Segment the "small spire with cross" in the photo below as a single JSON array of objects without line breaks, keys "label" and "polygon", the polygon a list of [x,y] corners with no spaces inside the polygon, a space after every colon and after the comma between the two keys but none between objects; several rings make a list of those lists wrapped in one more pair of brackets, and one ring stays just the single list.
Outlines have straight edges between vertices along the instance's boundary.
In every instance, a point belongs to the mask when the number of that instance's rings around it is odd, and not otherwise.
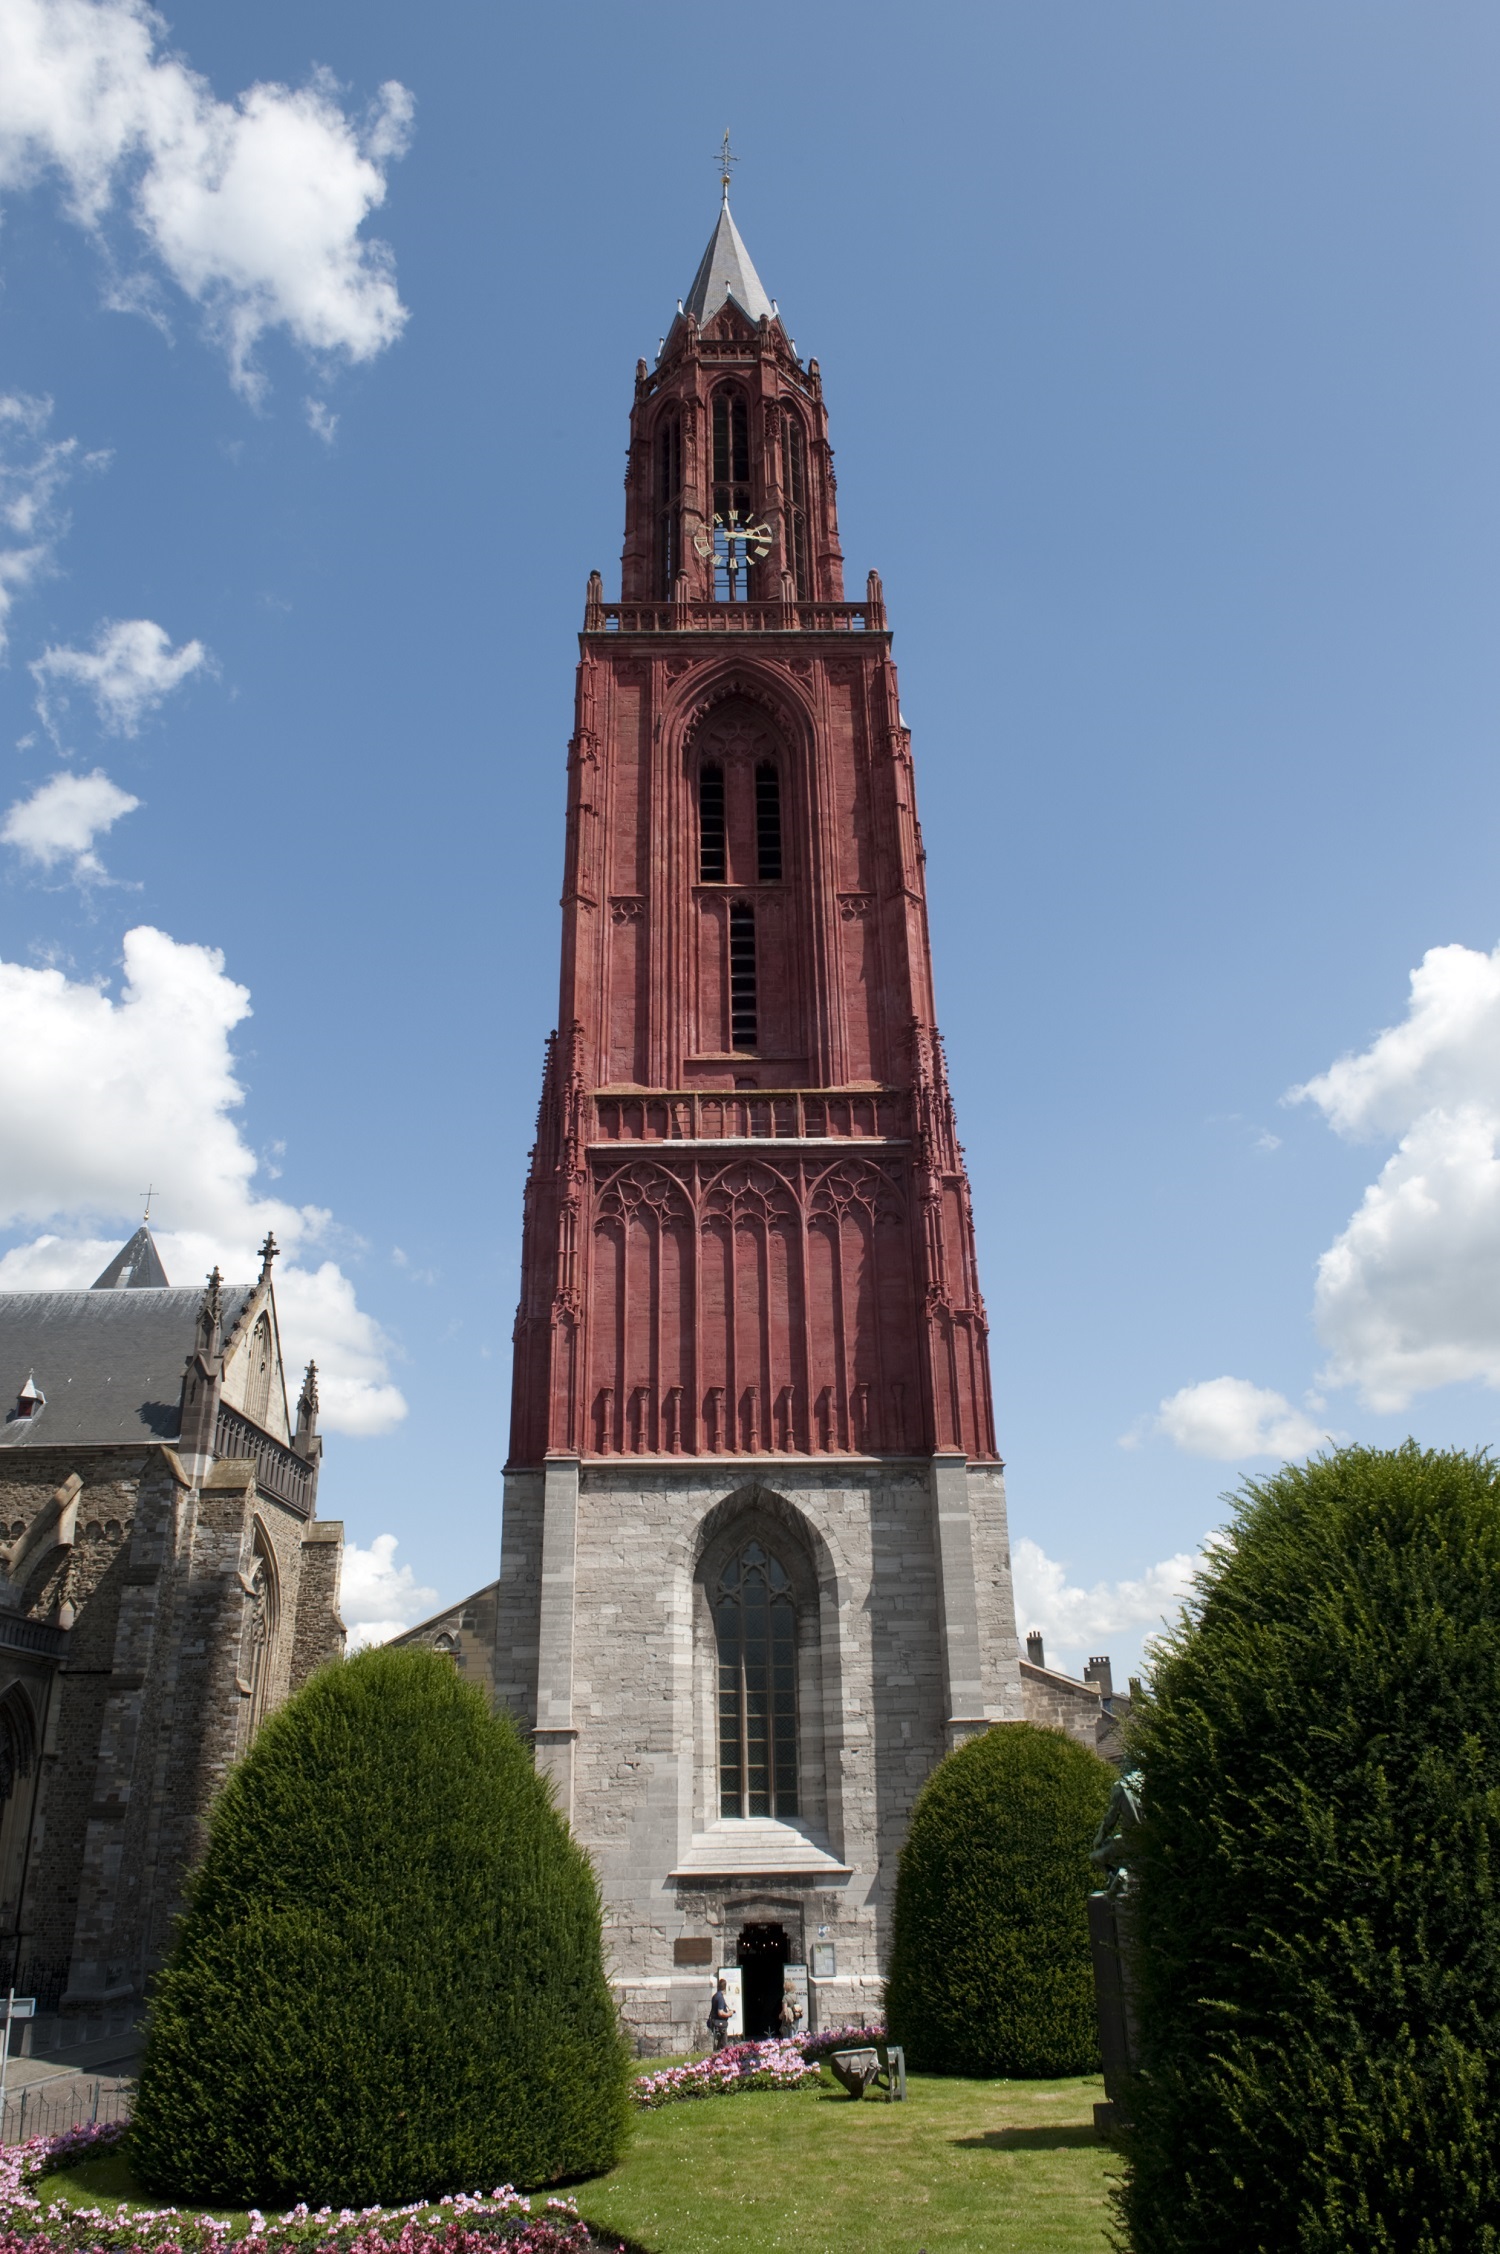
[{"label": "small spire with cross", "polygon": [[262,1276],[268,1274],[272,1263],[277,1255],[279,1249],[273,1234],[268,1230],[267,1237],[260,1250],[260,1256],[262,1260]]},{"label": "small spire with cross", "polygon": [[142,1226],[149,1226],[151,1205],[154,1194],[154,1185],[148,1185],[148,1190],[144,1193],[145,1203]]},{"label": "small spire with cross", "polygon": [[731,168],[740,160],[731,151],[729,129],[725,129],[721,148],[715,159],[720,173],[724,205],[727,209],[731,182]]}]

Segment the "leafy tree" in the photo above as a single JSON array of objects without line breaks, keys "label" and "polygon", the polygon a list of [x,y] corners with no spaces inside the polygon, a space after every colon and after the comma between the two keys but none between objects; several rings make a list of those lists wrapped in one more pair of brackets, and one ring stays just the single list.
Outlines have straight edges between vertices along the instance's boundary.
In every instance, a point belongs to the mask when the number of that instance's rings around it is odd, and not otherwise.
[{"label": "leafy tree", "polygon": [[598,2172],[616,2159],[625,2134],[630,2067],[602,1966],[600,1905],[593,1870],[557,1812],[521,1738],[437,1653],[377,1648],[324,1670],[265,1724],[218,1798],[173,1955],[153,1997],[129,2153],[145,2181],[160,2192],[236,2204],[252,2198],[359,2206],[513,2183],[524,2187]]},{"label": "leafy tree", "polygon": [[1098,2067],[1098,2048],[1085,1897],[1098,1881],[1087,1854],[1114,1780],[1114,1771],[1093,1752],[1058,1731],[1017,1724],[994,1727],[946,1757],[918,1797],[898,1870],[887,2006],[891,2040],[904,2045],[909,2065],[919,2071],[983,2077],[1072,2075]]},{"label": "leafy tree", "polygon": [[1393,1452],[1351,1447],[1243,1488],[1235,1522],[1211,1562],[1132,1733],[1146,1785],[1137,1866],[1143,2051],[1121,2208],[1136,2253],[1458,2254],[1500,2249],[1500,2157],[1494,2130],[1500,2075],[1500,1476],[1487,1455],[1421,1450],[1411,1441]]}]

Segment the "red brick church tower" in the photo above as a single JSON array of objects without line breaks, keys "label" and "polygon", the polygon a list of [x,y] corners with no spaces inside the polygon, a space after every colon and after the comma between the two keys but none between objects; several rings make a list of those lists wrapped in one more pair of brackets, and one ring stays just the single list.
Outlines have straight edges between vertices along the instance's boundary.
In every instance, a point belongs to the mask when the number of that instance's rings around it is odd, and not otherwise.
[{"label": "red brick church tower", "polygon": [[654,366],[636,365],[620,603],[589,580],[569,763],[560,1004],[527,1189],[496,1681],[525,1719],[604,1880],[628,2010],[645,2041],[675,2045],[704,1980],[673,1967],[734,1961],[744,1932],[772,1933],[791,1964],[809,1962],[811,1895],[825,1942],[822,2009],[855,2009],[878,1972],[888,1863],[914,1790],[949,1743],[1020,1710],[1004,1512],[970,1204],[937,1029],[912,762],[878,576],[847,602],[819,362],[800,359],[730,217],[727,188],[716,229]]}]

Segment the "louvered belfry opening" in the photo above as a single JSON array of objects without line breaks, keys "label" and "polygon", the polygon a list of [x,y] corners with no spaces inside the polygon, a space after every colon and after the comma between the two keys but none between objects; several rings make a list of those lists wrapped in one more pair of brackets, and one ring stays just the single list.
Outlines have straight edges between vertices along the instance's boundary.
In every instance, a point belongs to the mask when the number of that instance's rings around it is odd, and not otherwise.
[{"label": "louvered belfry opening", "polygon": [[760,882],[780,882],[782,875],[782,843],[779,776],[774,764],[762,761],[755,769],[755,790],[757,849],[757,874]]},{"label": "louvered belfry opening", "polygon": [[723,883],[727,877],[727,847],[724,774],[723,767],[710,763],[701,767],[699,779],[699,881],[703,883]]},{"label": "louvered belfry opening", "polygon": [[752,1539],[725,1565],[717,1588],[714,1611],[718,1658],[719,1775],[720,1815],[727,1818],[784,1818],[798,1814],[798,1763],[796,1683],[796,1614],[790,1579],[781,1563]]},{"label": "louvered belfry opening", "polygon": [[755,1051],[758,1046],[757,979],[755,910],[748,902],[735,902],[730,909],[729,936],[731,1020],[732,1047],[738,1051]]}]

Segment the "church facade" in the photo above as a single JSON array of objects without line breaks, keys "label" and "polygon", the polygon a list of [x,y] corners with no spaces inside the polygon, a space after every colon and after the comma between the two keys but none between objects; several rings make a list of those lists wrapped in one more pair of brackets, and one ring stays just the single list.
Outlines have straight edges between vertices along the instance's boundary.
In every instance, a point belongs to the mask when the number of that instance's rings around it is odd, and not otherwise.
[{"label": "church facade", "polygon": [[716,229],[655,364],[635,373],[620,602],[589,581],[569,760],[559,1030],[550,1044],[527,1194],[500,1581],[469,1606],[493,1633],[492,1692],[521,1719],[601,1880],[621,2009],[642,2050],[668,2052],[699,2039],[713,1969],[743,1967],[746,2031],[764,2032],[784,1963],[809,1967],[813,2019],[827,2025],[878,2009],[895,1864],[915,1794],[946,1750],[1023,1712],[1005,1508],[970,1204],[935,1012],[914,772],[879,579],[846,601],[827,416],[818,361],[800,359],[729,215],[727,189]]},{"label": "church facade", "polygon": [[264,1717],[344,1643],[337,1607],[343,1527],[316,1519],[319,1460],[316,1371],[309,1365],[294,1413],[286,1396],[268,1238],[258,1279],[244,1286],[172,1289],[144,1226],[87,1291],[0,1292],[0,1612],[0,1983],[37,1995],[41,2014],[26,2037],[55,2044],[134,2022],[151,1973],[161,1964],[212,1796]]}]

